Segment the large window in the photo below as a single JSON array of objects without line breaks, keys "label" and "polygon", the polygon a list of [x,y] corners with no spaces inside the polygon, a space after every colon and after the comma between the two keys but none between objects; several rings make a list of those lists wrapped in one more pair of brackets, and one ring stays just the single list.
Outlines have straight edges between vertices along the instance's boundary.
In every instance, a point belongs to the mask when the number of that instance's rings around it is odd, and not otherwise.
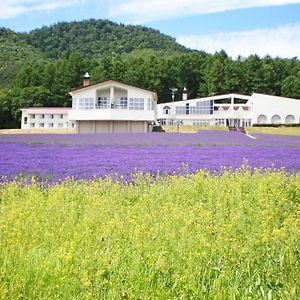
[{"label": "large window", "polygon": [[79,101],[79,109],[84,110],[89,110],[94,109],[94,99],[92,98],[80,98]]},{"label": "large window", "polygon": [[127,109],[128,103],[128,98],[126,97],[120,97],[120,108],[123,109]]},{"label": "large window", "polygon": [[27,124],[28,122],[28,117],[24,117],[24,124]]},{"label": "large window", "polygon": [[209,100],[207,101],[202,101],[196,102],[196,105],[190,105],[186,104],[185,106],[176,106],[176,114],[186,115],[190,114],[191,115],[206,115],[213,114],[213,101]]},{"label": "large window", "polygon": [[96,108],[105,109],[109,108],[109,105],[107,97],[101,96],[102,97],[98,97],[97,101]]},{"label": "large window", "polygon": [[132,110],[144,110],[144,99],[142,98],[130,98],[129,101],[129,109]]},{"label": "large window", "polygon": [[151,98],[148,98],[147,107],[148,110],[153,110],[153,103]]}]

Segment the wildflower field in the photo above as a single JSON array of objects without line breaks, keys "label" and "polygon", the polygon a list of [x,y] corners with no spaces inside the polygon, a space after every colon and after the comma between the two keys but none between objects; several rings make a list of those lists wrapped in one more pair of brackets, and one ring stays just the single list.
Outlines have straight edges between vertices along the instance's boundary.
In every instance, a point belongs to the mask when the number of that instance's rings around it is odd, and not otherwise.
[{"label": "wildflower field", "polygon": [[300,299],[300,294],[300,171],[299,159],[300,137],[253,135],[254,139],[238,133],[226,132],[203,132],[189,135],[172,134],[102,135],[53,135],[6,135],[0,136],[0,262],[0,299]]}]

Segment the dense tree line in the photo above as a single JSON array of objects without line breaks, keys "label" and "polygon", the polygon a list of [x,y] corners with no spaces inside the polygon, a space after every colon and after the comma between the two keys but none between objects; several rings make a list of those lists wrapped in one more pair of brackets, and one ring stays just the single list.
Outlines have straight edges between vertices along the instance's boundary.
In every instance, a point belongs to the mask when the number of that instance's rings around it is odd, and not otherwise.
[{"label": "dense tree line", "polygon": [[252,55],[247,58],[232,59],[223,51],[210,55],[203,52],[192,51],[185,53],[168,54],[152,50],[139,50],[126,54],[118,54],[106,55],[99,59],[89,59],[77,53],[73,53],[66,58],[49,62],[42,60],[27,63],[20,70],[12,87],[0,90],[0,128],[19,127],[20,115],[20,108],[32,106],[70,106],[71,102],[68,92],[73,88],[81,86],[83,75],[86,71],[90,72],[93,82],[114,79],[155,91],[159,94],[159,102],[170,101],[170,88],[175,87],[179,89],[175,100],[181,100],[181,90],[187,86],[189,99],[190,98],[226,93],[233,93],[250,94],[255,92],[288,97],[300,98],[300,61],[296,58],[292,59],[272,58],[267,56],[262,58],[256,55]]}]

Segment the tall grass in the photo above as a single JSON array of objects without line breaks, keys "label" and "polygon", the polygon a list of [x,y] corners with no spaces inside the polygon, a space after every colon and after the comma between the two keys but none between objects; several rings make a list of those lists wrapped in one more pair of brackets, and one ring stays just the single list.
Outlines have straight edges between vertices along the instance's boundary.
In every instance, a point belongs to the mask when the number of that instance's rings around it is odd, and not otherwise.
[{"label": "tall grass", "polygon": [[259,299],[300,299],[299,237],[300,227],[300,175],[287,176],[284,172],[251,172],[244,168],[236,172],[225,172],[221,175],[211,175],[201,171],[194,175],[161,177],[154,181],[149,175],[137,176],[135,183],[125,184],[107,179],[88,182],[69,180],[47,188],[42,188],[35,184],[25,186],[16,182],[3,184],[0,189],[0,299]]}]

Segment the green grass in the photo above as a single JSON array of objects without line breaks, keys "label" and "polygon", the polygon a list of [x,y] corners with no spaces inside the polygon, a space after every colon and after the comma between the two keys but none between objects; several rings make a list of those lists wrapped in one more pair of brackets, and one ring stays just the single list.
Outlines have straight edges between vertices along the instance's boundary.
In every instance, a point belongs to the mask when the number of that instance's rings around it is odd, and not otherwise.
[{"label": "green grass", "polygon": [[191,133],[195,133],[199,131],[200,130],[228,130],[227,127],[217,126],[201,126],[183,125],[178,126],[176,125],[163,125],[162,128],[167,132],[172,132]]},{"label": "green grass", "polygon": [[90,182],[70,181],[58,184],[46,189],[36,185],[24,186],[18,183],[1,184],[0,193],[0,299],[295,299],[300,299],[299,241],[300,219],[300,175],[288,176],[283,172],[250,173],[246,168],[236,172],[213,176],[200,171],[197,175],[160,177],[155,183],[150,176],[138,177],[135,184],[114,183],[109,179]]},{"label": "green grass", "polygon": [[263,133],[270,134],[289,135],[300,136],[300,127],[248,127],[250,128],[246,128],[246,131],[251,134],[252,133]]}]

